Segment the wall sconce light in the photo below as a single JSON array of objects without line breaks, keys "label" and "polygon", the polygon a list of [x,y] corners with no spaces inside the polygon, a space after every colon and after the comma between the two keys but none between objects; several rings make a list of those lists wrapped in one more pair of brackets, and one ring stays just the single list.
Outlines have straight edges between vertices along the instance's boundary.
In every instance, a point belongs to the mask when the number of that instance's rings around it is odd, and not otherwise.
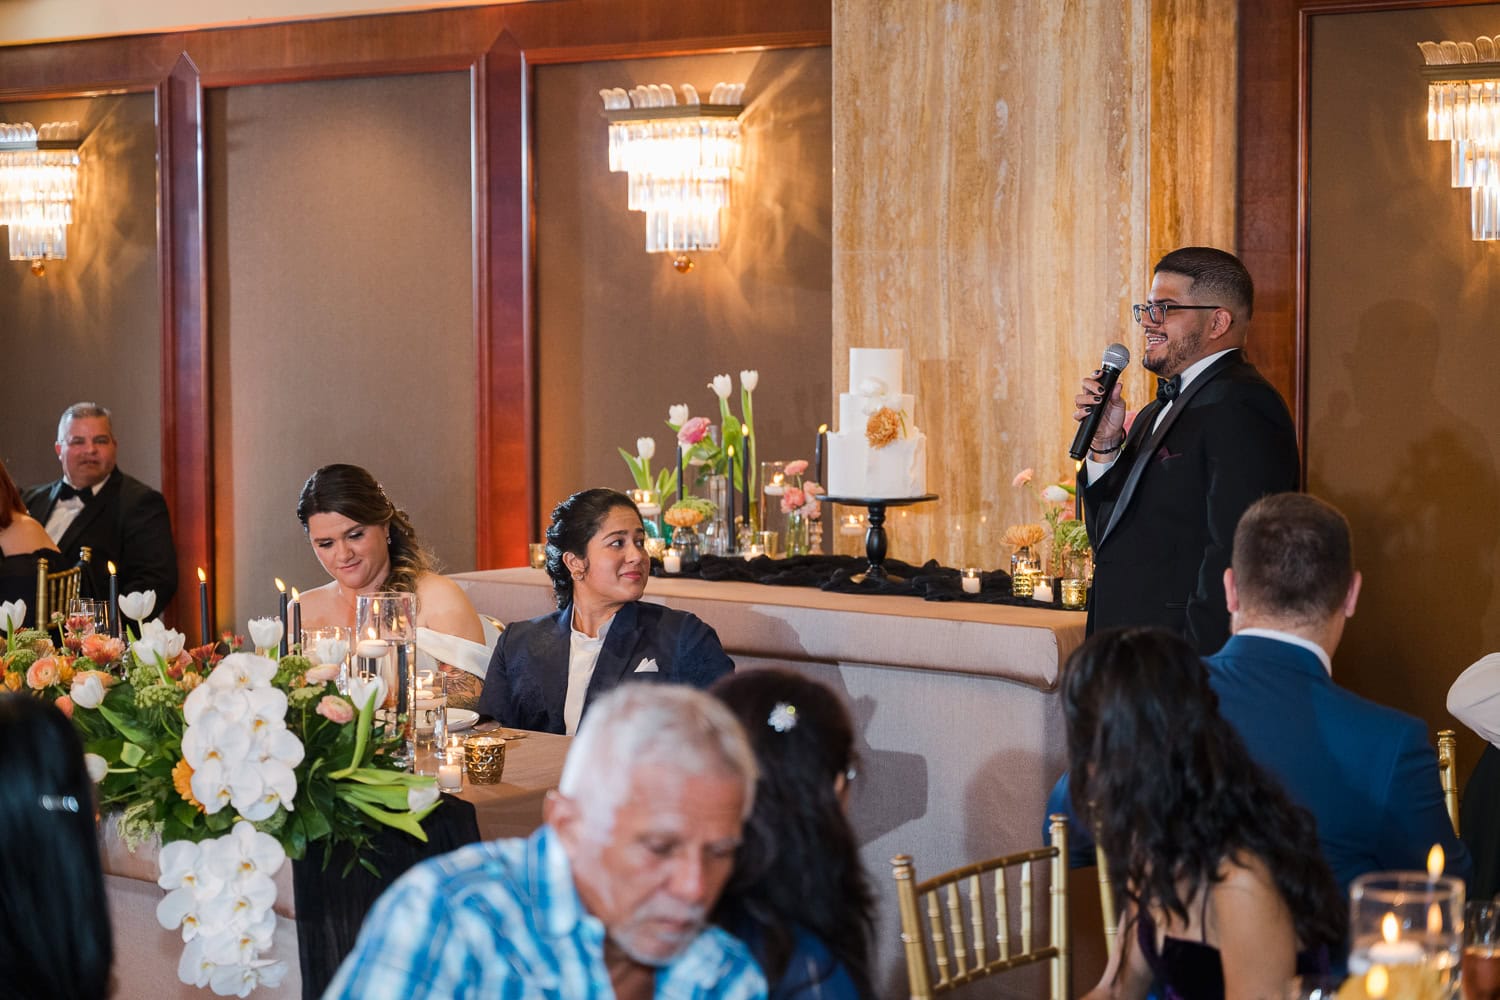
[{"label": "wall sconce light", "polygon": [[1471,235],[1474,240],[1500,240],[1500,42],[1484,35],[1471,42],[1419,42],[1425,63],[1421,73],[1428,82],[1428,139],[1451,142],[1451,186],[1471,189]]},{"label": "wall sconce light", "polygon": [[609,171],[628,173],[628,209],[646,213],[646,252],[675,252],[674,267],[684,274],[694,266],[686,251],[718,249],[720,242],[720,210],[729,203],[731,171],[739,166],[741,145],[740,115],[744,84],[719,83],[713,88],[708,103],[701,103],[694,87],[684,83],[682,104],[670,84],[601,90],[609,132]]},{"label": "wall sconce light", "polygon": [[30,123],[0,124],[0,223],[9,229],[9,259],[31,261],[32,274],[44,275],[46,259],[65,259],[67,226],[72,222],[72,207],[77,190],[79,161],[78,122],[54,122],[35,127]]}]

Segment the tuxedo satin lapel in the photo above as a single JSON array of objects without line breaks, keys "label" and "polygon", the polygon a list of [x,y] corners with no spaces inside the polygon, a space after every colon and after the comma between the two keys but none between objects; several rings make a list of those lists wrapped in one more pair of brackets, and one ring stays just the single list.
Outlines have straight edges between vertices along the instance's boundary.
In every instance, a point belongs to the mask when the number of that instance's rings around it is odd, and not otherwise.
[{"label": "tuxedo satin lapel", "polygon": [[30,507],[28,512],[36,519],[44,524],[48,521],[63,483],[60,479],[51,484],[50,488],[38,498],[39,502],[34,507]]},{"label": "tuxedo satin lapel", "polygon": [[57,543],[60,550],[66,552],[77,543],[86,530],[108,510],[112,512],[118,510],[119,496],[122,487],[123,475],[116,468],[104,486],[92,500],[86,503]]},{"label": "tuxedo satin lapel", "polygon": [[1134,491],[1143,467],[1142,458],[1150,452],[1145,449],[1149,442],[1142,441],[1164,404],[1161,400],[1154,400],[1137,414],[1122,452],[1129,451],[1134,457],[1125,484],[1117,498],[1111,503],[1100,505],[1098,517],[1105,527],[1093,546],[1096,550],[1101,547],[1118,521],[1118,513],[1124,509]]},{"label": "tuxedo satin lapel", "polygon": [[637,604],[632,602],[623,606],[610,624],[592,676],[586,701],[586,705],[602,694],[612,689],[627,678],[631,669],[634,654],[644,638],[640,625]]},{"label": "tuxedo satin lapel", "polygon": [[[1175,403],[1162,420],[1159,426],[1149,431],[1149,437],[1136,452],[1127,480],[1109,516],[1104,533],[1099,542],[1100,547],[1105,542],[1126,511],[1140,481],[1174,424],[1188,408],[1196,395],[1215,377],[1239,359],[1240,353],[1237,349],[1216,362],[1197,377],[1177,396]],[[1133,431],[1144,422],[1144,428],[1150,428],[1164,403],[1159,399],[1138,416]]]}]

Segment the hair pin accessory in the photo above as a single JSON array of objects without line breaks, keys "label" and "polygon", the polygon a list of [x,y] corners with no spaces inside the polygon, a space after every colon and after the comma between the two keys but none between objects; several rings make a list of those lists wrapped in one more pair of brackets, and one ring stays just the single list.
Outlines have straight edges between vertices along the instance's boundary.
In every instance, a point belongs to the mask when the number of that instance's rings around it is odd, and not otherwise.
[{"label": "hair pin accessory", "polygon": [[784,733],[794,728],[798,723],[796,706],[783,702],[777,702],[767,719],[767,724],[778,733]]},{"label": "hair pin accessory", "polygon": [[40,804],[43,809],[49,811],[63,811],[75,813],[79,812],[79,805],[76,797],[71,795],[64,796],[42,795],[40,799]]}]

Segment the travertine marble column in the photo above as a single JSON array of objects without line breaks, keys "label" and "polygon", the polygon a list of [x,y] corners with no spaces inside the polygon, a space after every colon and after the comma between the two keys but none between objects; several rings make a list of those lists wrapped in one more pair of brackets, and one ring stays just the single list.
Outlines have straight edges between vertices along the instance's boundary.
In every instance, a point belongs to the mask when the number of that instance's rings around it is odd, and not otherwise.
[{"label": "travertine marble column", "polygon": [[[1233,247],[1235,10],[1234,0],[1097,0],[1085,3],[976,0],[834,0],[834,147],[833,390],[846,390],[848,347],[903,347],[908,353],[907,383],[917,395],[917,422],[929,436],[929,488],[941,501],[891,515],[893,557],[995,567],[1009,559],[998,538],[1007,524],[1040,519],[1034,496],[1010,485],[1013,475],[1029,466],[1045,479],[1071,476],[1072,399],[1078,381],[1113,340],[1140,354],[1139,328],[1130,323],[1129,304],[1145,297],[1151,266],[1165,249],[1191,242]],[[1146,377],[1133,364],[1125,389],[1133,407],[1146,399]]]}]

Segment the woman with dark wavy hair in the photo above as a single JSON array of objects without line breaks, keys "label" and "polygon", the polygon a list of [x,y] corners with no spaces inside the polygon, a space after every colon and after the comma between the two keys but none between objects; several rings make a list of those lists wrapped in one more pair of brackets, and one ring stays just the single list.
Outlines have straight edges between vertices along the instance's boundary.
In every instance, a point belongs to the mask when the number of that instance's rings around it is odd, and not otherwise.
[{"label": "woman with dark wavy hair", "polygon": [[486,674],[478,710],[507,726],[551,733],[574,733],[589,703],[612,688],[627,681],[685,684],[705,688],[734,668],[712,628],[692,614],[641,601],[650,571],[642,518],[630,497],[611,489],[597,488],[574,493],[555,507],[547,530],[546,565],[559,611],[507,626],[496,646]]},{"label": "woman with dark wavy hair", "polygon": [[0,784],[0,947],[0,996],[54,1000],[101,1000],[108,995],[113,954],[111,929],[94,818],[93,787],[85,766],[82,745],[69,720],[49,702],[23,694],[0,694],[0,761],[5,762]]},{"label": "woman with dark wavy hair", "polygon": [[300,595],[304,628],[338,625],[354,627],[359,595],[385,591],[416,593],[418,600],[417,623],[418,668],[431,669],[442,663],[462,668],[467,675],[449,671],[450,705],[472,704],[477,696],[492,641],[486,636],[480,618],[461,587],[438,572],[435,558],[420,544],[410,518],[390,500],[380,483],[365,469],[344,463],[321,467],[306,480],[295,510],[317,558],[333,581]]},{"label": "woman with dark wavy hair", "polygon": [[1062,686],[1075,813],[1098,831],[1098,841],[1109,860],[1109,876],[1127,901],[1116,958],[1090,997],[1141,998],[1156,980],[1169,1000],[1221,1000],[1225,997],[1281,997],[1294,974],[1326,971],[1327,956],[1341,948],[1346,928],[1346,906],[1317,846],[1314,820],[1251,760],[1239,737],[1222,718],[1202,660],[1183,639],[1158,628],[1099,632],[1072,654],[1065,668]]},{"label": "woman with dark wavy hair", "polygon": [[840,700],[828,687],[783,668],[746,671],[718,681],[711,690],[734,712],[746,730],[760,766],[754,809],[746,824],[733,873],[715,913],[715,921],[749,944],[768,980],[771,1000],[855,1000],[873,996],[869,970],[874,901],[845,808],[855,761],[852,721]]}]

